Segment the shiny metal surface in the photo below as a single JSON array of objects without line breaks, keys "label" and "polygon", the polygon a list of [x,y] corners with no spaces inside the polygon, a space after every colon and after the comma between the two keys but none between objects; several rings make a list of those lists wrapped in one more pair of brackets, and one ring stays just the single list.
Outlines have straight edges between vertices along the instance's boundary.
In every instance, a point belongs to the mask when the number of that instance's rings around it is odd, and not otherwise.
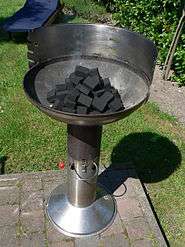
[{"label": "shiny metal surface", "polygon": [[93,203],[96,197],[96,183],[98,174],[99,162],[100,150],[102,130],[102,126],[88,126],[68,125],[68,136],[67,140],[68,152],[68,199],[72,205],[79,207],[86,207]]},{"label": "shiny metal surface", "polygon": [[57,229],[67,235],[71,236],[80,237],[97,234],[106,229],[113,221],[116,214],[116,206],[113,197],[101,188],[97,188],[97,181],[99,165],[99,160],[101,140],[102,128],[101,126],[88,126],[68,125],[68,183],[65,185],[61,185],[52,192],[47,205],[47,213],[49,218]]},{"label": "shiny metal surface", "polygon": [[80,237],[89,236],[93,235],[98,234],[107,229],[112,223],[115,217],[116,213],[116,204],[114,198],[102,189],[98,188],[97,196],[95,201],[90,206],[81,208],[79,207],[75,207],[70,204],[66,195],[67,186],[64,183],[55,189],[51,194],[48,200],[48,203],[46,209],[47,214],[49,218],[54,225],[58,230],[66,235],[74,237]]},{"label": "shiny metal surface", "polygon": [[73,170],[69,164],[68,169],[68,187],[67,196],[69,201],[73,206],[80,207],[86,207],[92,204],[94,201],[96,197],[96,187],[98,172],[98,165],[96,169],[92,169],[94,168],[94,166],[93,162],[89,161],[89,162],[81,160],[82,161],[77,161],[70,159],[68,160],[72,160],[69,162],[74,164],[73,165],[72,164]]},{"label": "shiny metal surface", "polygon": [[[102,25],[80,24],[61,24],[37,30],[29,34],[29,41],[33,48],[34,59],[38,64],[28,71],[24,79],[24,90],[30,101],[42,111],[51,117],[69,124],[84,125],[101,125],[116,121],[125,117],[135,110],[145,102],[146,102],[149,96],[149,89],[152,79],[157,53],[154,44],[140,35],[121,28]],[[82,115],[61,112],[50,108],[46,99],[47,91],[54,87],[56,83],[61,82],[74,70],[75,66],[80,64],[91,68],[98,67],[102,77],[109,77],[113,86],[119,90],[123,103],[125,106],[125,110],[110,114]]]}]

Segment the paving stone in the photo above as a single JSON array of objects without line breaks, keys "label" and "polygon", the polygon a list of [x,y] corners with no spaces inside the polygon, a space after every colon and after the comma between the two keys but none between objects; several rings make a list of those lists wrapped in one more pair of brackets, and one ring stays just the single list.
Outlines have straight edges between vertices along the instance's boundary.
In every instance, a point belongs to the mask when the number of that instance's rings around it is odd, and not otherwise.
[{"label": "paving stone", "polygon": [[114,192],[115,197],[118,198],[122,197],[123,198],[132,197],[136,197],[136,195],[134,187],[132,185],[132,179],[134,178],[127,178]]},{"label": "paving stone", "polygon": [[29,179],[26,177],[25,178],[22,182],[22,191],[26,192],[30,192],[31,190],[31,192],[41,190],[42,188],[42,183],[41,178],[37,178]]},{"label": "paving stone", "polygon": [[29,191],[31,192],[26,192],[22,193],[20,197],[21,197],[20,201],[21,205],[20,206],[22,211],[26,212],[29,211],[41,209],[43,208],[43,192],[41,191]]},{"label": "paving stone", "polygon": [[134,189],[136,197],[138,197],[139,200],[139,197],[144,197],[146,200],[146,195],[140,180],[137,178],[132,178],[131,185],[132,183],[132,186]]},{"label": "paving stone", "polygon": [[[118,206],[118,214],[113,224],[103,233],[95,237],[78,239],[75,240],[60,233],[45,219],[44,210],[45,202],[42,201],[47,198],[51,191],[58,185],[66,182],[66,169],[64,172],[58,171],[54,171],[34,173],[26,173],[15,175],[4,175],[0,176],[0,204],[3,203],[0,207],[0,246],[5,247],[13,246],[26,247],[40,247],[44,246],[59,247],[92,247],[126,247],[131,245],[133,247],[153,247],[152,237],[156,238],[154,242],[159,244],[156,246],[167,246],[152,211],[142,186],[133,169],[129,167],[126,170],[120,169],[123,165],[116,168],[117,172],[111,171],[105,173],[103,182],[114,187],[114,194],[123,194],[124,190],[122,183],[126,184],[127,190],[123,196],[116,198]],[[20,226],[20,243],[16,238],[16,234],[17,226]],[[19,198],[21,203],[19,208]],[[121,185],[116,187],[116,184]],[[47,235],[47,240],[44,239]],[[129,236],[131,241],[129,243]]]},{"label": "paving stone", "polygon": [[125,237],[123,234],[117,234],[107,237],[104,238],[100,240],[100,242],[99,246],[102,247],[129,247],[130,245],[129,240],[126,238]]},{"label": "paving stone", "polygon": [[[12,175],[1,175],[0,182],[0,187],[3,186],[3,187],[6,186],[17,186],[20,181],[20,178],[18,177],[12,177],[11,176]],[[11,177],[9,177],[7,176],[9,176]]]},{"label": "paving stone", "polygon": [[139,217],[143,217],[143,214],[140,203],[139,202],[136,198],[123,198],[121,199],[117,199],[117,205],[120,216],[124,221],[130,221],[134,219]]},{"label": "paving stone", "polygon": [[124,233],[125,233],[126,228],[123,225],[120,218],[118,213],[117,213],[116,217],[113,223],[106,231],[101,234],[101,237],[110,236],[115,234]]},{"label": "paving stone", "polygon": [[3,205],[5,206],[0,206],[0,226],[14,225],[18,222],[19,210],[19,206],[17,205]]},{"label": "paving stone", "polygon": [[126,183],[124,183],[127,189],[126,194],[124,194],[128,197],[136,197],[137,193],[136,195],[135,188],[135,186],[133,185],[136,180],[140,180],[138,178],[128,177],[125,182]]},{"label": "paving stone", "polygon": [[40,232],[44,231],[44,212],[41,210],[33,210],[35,211],[21,212],[20,218],[20,222],[22,227],[23,232],[28,234],[31,233]]},{"label": "paving stone", "polygon": [[126,197],[128,193],[127,192],[128,188],[126,186],[124,182],[123,184],[122,184],[115,190],[113,194],[115,197],[115,199],[119,198]]},{"label": "paving stone", "polygon": [[99,243],[100,241],[98,236],[91,236],[93,237],[78,238],[75,239],[75,247],[99,247]]},{"label": "paving stone", "polygon": [[7,186],[5,187],[0,187],[0,205],[8,205],[19,204],[19,188],[16,186]]},{"label": "paving stone", "polygon": [[20,174],[22,179],[39,179],[43,177],[46,172],[47,171],[42,171],[44,172],[25,172]]},{"label": "paving stone", "polygon": [[[139,200],[142,207],[142,210],[144,214],[145,219],[146,219],[149,224],[156,242],[157,242],[159,246],[167,246],[165,240],[154,215],[152,209],[144,191],[145,190],[140,191],[140,195],[137,196],[138,200]],[[141,185],[140,183],[140,187],[141,189]]]},{"label": "paving stone", "polygon": [[46,245],[47,247],[45,238],[44,234],[36,233],[34,234],[28,234],[23,236],[20,240],[20,246],[23,247],[46,247]]},{"label": "paving stone", "polygon": [[17,246],[18,242],[16,238],[16,227],[14,226],[3,226],[5,227],[0,227],[0,246],[5,247],[5,246],[8,247]]},{"label": "paving stone", "polygon": [[60,183],[65,183],[67,181],[66,178],[67,170],[66,173],[64,169],[63,171],[60,170],[56,171],[52,171],[44,172],[42,174],[42,179],[43,183],[50,181],[52,182],[56,180],[60,180],[62,182]]},{"label": "paving stone", "polygon": [[59,185],[61,184],[61,180],[54,180],[52,181],[46,181],[43,186],[44,190],[44,191],[49,190],[49,192],[50,192]]},{"label": "paving stone", "polygon": [[18,239],[7,239],[2,241],[1,240],[0,247],[20,247],[20,243]]},{"label": "paving stone", "polygon": [[48,197],[53,190],[59,185],[61,184],[61,180],[54,180],[52,181],[48,181],[44,183],[44,196],[45,202],[48,198]]},{"label": "paving stone", "polygon": [[103,171],[98,178],[98,181],[110,190],[114,195],[121,197],[134,197],[135,195],[134,187],[132,187],[131,182],[132,178],[129,177],[127,170],[119,169],[121,168],[117,169],[108,168],[108,169]]},{"label": "paving stone", "polygon": [[125,224],[127,231],[128,235],[131,241],[138,239],[146,238],[151,236],[151,233],[150,228],[148,224],[144,218],[140,217],[141,218],[138,218],[132,221],[128,222],[125,223]]},{"label": "paving stone", "polygon": [[146,239],[141,239],[143,240],[138,240],[133,243],[132,243],[131,247],[154,247],[153,242],[152,244],[152,240]]},{"label": "paving stone", "polygon": [[72,238],[65,235],[61,233],[57,230],[54,227],[50,221],[46,218],[46,231],[48,242],[57,242],[61,241],[68,240],[68,241],[72,239]]},{"label": "paving stone", "polygon": [[75,246],[73,241],[59,241],[61,242],[56,242],[48,243],[48,247],[74,247]]}]

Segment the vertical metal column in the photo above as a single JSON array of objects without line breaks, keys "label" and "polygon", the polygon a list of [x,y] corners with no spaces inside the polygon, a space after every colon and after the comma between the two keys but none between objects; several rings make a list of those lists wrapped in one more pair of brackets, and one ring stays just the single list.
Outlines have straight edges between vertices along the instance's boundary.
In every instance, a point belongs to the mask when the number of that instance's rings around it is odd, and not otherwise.
[{"label": "vertical metal column", "polygon": [[67,194],[69,202],[74,206],[79,207],[86,207],[92,204],[96,197],[96,185],[98,173],[99,161],[101,140],[102,130],[102,126],[84,126],[68,125],[68,190]]}]

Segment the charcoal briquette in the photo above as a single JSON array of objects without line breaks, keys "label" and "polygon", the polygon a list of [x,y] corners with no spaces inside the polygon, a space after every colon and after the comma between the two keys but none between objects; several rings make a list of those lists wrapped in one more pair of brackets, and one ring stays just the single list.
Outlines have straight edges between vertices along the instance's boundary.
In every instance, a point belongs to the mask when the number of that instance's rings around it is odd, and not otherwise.
[{"label": "charcoal briquette", "polygon": [[101,99],[105,101],[107,103],[111,101],[114,97],[114,96],[111,92],[107,91],[105,91],[100,98]]},{"label": "charcoal briquette", "polygon": [[74,87],[73,82],[72,84],[71,82],[66,85],[66,86],[68,90],[72,90]]},{"label": "charcoal briquette", "polygon": [[89,95],[90,91],[90,89],[84,85],[82,84],[78,84],[75,88],[77,89],[81,92],[87,95]]},{"label": "charcoal briquette", "polygon": [[112,112],[114,111],[109,108],[107,108],[105,112],[106,113],[114,113]]},{"label": "charcoal briquette", "polygon": [[78,97],[80,94],[79,90],[78,90],[74,88],[75,89],[70,90],[68,96],[67,94],[68,99],[70,99],[72,101],[76,101]]},{"label": "charcoal briquette", "polygon": [[116,97],[113,101],[109,103],[109,106],[112,111],[118,111],[122,109],[124,109],[121,99]]},{"label": "charcoal briquette", "polygon": [[118,90],[113,87],[111,87],[110,91],[114,96],[115,97],[119,97],[119,93]]},{"label": "charcoal briquette", "polygon": [[76,113],[79,114],[87,114],[87,112],[88,108],[84,106],[78,106],[76,110]]},{"label": "charcoal briquette", "polygon": [[76,105],[76,102],[75,102],[71,100],[67,97],[65,97],[64,102],[64,106],[74,109]]},{"label": "charcoal briquette", "polygon": [[88,96],[81,93],[79,98],[78,99],[78,103],[79,103],[87,107],[90,107],[92,102],[92,98]]},{"label": "charcoal briquette", "polygon": [[92,105],[95,109],[101,112],[103,112],[107,104],[103,99],[100,99],[100,97],[95,97],[93,100]]},{"label": "charcoal briquette", "polygon": [[94,96],[100,97],[105,91],[105,89],[100,89],[102,90],[94,91],[93,92]]},{"label": "charcoal briquette", "polygon": [[64,112],[75,113],[75,109],[67,107],[62,107],[61,111],[62,110]]},{"label": "charcoal briquette", "polygon": [[69,78],[65,78],[65,83],[57,83],[54,89],[48,92],[47,96],[47,100],[52,104],[52,108],[65,112],[81,114],[95,114],[105,113],[110,114],[117,111],[124,109],[124,107],[119,93],[117,89],[112,86],[109,78],[102,79],[99,73],[98,68],[89,69],[85,67],[81,66],[76,66],[75,72],[70,74]]},{"label": "charcoal briquette", "polygon": [[91,110],[90,114],[95,115],[96,114],[100,114],[100,112],[98,111],[94,111],[96,110],[92,111]]},{"label": "charcoal briquette", "polygon": [[109,78],[105,78],[104,80],[103,78],[103,84],[104,88],[110,88],[111,86],[111,84]]},{"label": "charcoal briquette", "polygon": [[80,77],[86,78],[89,74],[89,69],[85,67],[81,66],[76,66],[75,70],[75,74]]},{"label": "charcoal briquette", "polygon": [[47,94],[47,98],[48,102],[53,103],[55,101],[56,97],[56,93],[55,89],[50,90]]},{"label": "charcoal briquette", "polygon": [[74,88],[74,84],[71,82],[69,78],[66,78],[65,82],[66,84],[66,89],[70,90]]},{"label": "charcoal briquette", "polygon": [[71,73],[69,77],[71,82],[76,85],[84,80],[84,78],[76,75],[77,74],[73,73],[72,74]]},{"label": "charcoal briquette", "polygon": [[69,92],[69,90],[66,90],[62,91],[57,91],[56,94],[56,98],[59,99],[63,99]]},{"label": "charcoal briquette", "polygon": [[66,89],[66,84],[56,84],[55,88],[56,92],[61,91],[67,90]]},{"label": "charcoal briquette", "polygon": [[105,92],[102,96],[98,97],[94,97],[94,99],[92,103],[92,106],[97,110],[101,112],[103,112],[108,104],[108,102],[109,102],[114,98],[113,94],[109,92]]},{"label": "charcoal briquette", "polygon": [[70,82],[70,78],[65,78],[65,82],[66,84]]},{"label": "charcoal briquette", "polygon": [[94,69],[90,69],[89,72],[89,76],[95,76],[100,77],[99,71],[98,68],[92,68]]},{"label": "charcoal briquette", "polygon": [[83,84],[88,87],[92,90],[95,90],[98,85],[100,85],[100,80],[98,76],[91,76],[93,77],[89,76],[83,81]]},{"label": "charcoal briquette", "polygon": [[53,105],[53,108],[57,110],[62,110],[63,105],[64,107],[63,101],[59,100],[61,99],[56,99]]}]

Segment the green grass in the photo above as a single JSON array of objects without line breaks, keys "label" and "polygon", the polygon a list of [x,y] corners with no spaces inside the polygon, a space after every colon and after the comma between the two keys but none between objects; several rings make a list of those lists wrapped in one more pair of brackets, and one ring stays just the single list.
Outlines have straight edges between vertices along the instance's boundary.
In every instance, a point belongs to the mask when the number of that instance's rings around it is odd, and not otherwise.
[{"label": "green grass", "polygon": [[[185,129],[176,122],[175,118],[161,112],[154,103],[149,103],[131,115],[127,118],[116,123],[104,126],[103,133],[101,156],[101,162],[105,164],[131,161],[135,164],[140,177],[144,183],[145,182],[153,204],[161,223],[172,247],[185,246],[185,195],[184,191],[185,185]],[[24,94],[22,87],[23,76],[28,68],[26,54],[27,50],[25,42],[21,39],[17,42],[10,41],[5,33],[1,32],[0,35],[0,163],[5,163],[5,173],[13,173],[27,171],[36,171],[56,169],[58,161],[66,159],[66,125],[55,121],[49,118],[40,112],[29,103]],[[67,0],[66,5],[70,7],[74,7],[79,13],[77,17],[71,19],[66,16],[61,16],[57,21],[74,22],[89,22],[89,19],[83,17],[88,16],[89,9],[93,14],[93,18],[106,13],[104,8],[96,5],[91,5],[89,0],[87,5],[82,4],[83,1]],[[0,16],[1,20],[10,15],[22,6],[23,0],[6,1],[0,0]]]},{"label": "green grass", "polygon": [[96,3],[90,0],[65,0],[65,5],[70,8],[75,9],[77,11],[77,15],[79,15],[85,19],[91,20],[92,21],[96,21],[97,17],[104,15],[106,15],[106,11],[104,7],[96,4]]},{"label": "green grass", "polygon": [[[83,15],[94,12],[97,15],[106,14],[106,11],[104,7],[96,4],[96,3],[90,0],[65,0],[64,2],[67,7],[71,8],[75,8],[77,12],[79,15]],[[87,15],[86,18],[88,17]]]}]

